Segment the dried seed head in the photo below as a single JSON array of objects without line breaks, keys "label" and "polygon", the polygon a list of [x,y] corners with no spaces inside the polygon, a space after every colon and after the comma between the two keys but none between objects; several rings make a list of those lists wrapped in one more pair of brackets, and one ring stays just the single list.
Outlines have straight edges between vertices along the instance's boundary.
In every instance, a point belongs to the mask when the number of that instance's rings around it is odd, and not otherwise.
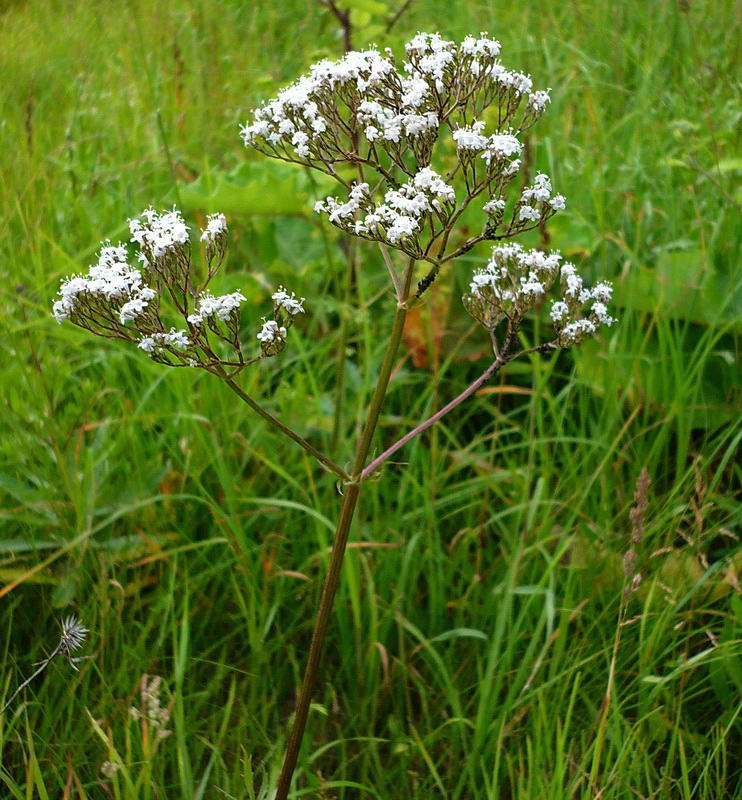
[{"label": "dried seed head", "polygon": [[62,635],[59,645],[59,651],[70,659],[72,653],[83,646],[89,630],[85,628],[77,617],[73,616],[68,616],[62,623]]},{"label": "dried seed head", "polygon": [[648,490],[651,483],[648,471],[645,465],[638,478],[635,489],[634,504],[629,512],[632,530],[631,535],[631,541],[632,545],[636,545],[640,542],[644,532],[645,520],[645,515],[648,504]]}]

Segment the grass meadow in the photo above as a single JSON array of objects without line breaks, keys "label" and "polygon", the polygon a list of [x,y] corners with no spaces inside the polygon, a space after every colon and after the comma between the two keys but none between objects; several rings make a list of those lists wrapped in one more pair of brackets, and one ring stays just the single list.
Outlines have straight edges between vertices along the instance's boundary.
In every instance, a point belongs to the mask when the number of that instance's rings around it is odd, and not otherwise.
[{"label": "grass meadow", "polygon": [[[741,294],[739,8],[732,0],[519,2],[416,0],[385,34],[394,3],[354,0],[355,47],[374,41],[398,47],[417,30],[437,30],[451,38],[486,30],[503,42],[503,61],[552,89],[552,105],[528,141],[531,168],[548,170],[569,207],[549,224],[548,244],[616,286],[620,324],[576,350],[522,360],[384,467],[386,480],[366,486],[352,534],[318,693],[300,759],[293,797],[357,800],[731,800],[742,797],[742,621],[738,368]],[[60,278],[90,264],[100,240],[126,238],[126,219],[149,205],[182,204],[193,221],[217,209],[228,214],[233,240],[218,286],[263,303],[281,282],[306,296],[308,310],[282,356],[242,375],[246,389],[345,465],[374,384],[392,305],[383,264],[373,245],[360,245],[348,293],[348,253],[339,234],[310,212],[320,188],[300,170],[275,165],[243,148],[237,129],[252,108],[320,59],[342,53],[337,23],[319,2],[158,1],[117,3],[7,0],[0,4],[0,278],[0,706],[58,641],[60,619],[76,612],[91,631],[79,672],[56,660],[0,716],[0,797],[19,800],[269,799],[278,772],[340,500],[333,477],[267,427],[209,374],[160,368],[134,349],[55,323],[49,311]],[[408,326],[375,446],[392,441],[463,389],[482,370],[488,343],[461,309],[460,293],[489,250],[482,246],[445,274]],[[160,700],[171,712],[166,739],[130,717],[144,675],[162,677]],[[643,469],[650,480],[637,555],[642,585],[628,594],[622,563],[630,545],[635,488]],[[110,778],[100,768],[118,757],[126,765]]]}]

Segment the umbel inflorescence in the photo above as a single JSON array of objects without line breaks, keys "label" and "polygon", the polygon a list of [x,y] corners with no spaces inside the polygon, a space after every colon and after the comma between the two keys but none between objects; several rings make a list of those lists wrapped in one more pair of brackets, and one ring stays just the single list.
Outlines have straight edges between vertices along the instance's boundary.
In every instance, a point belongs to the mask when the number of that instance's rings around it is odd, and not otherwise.
[{"label": "umbel inflorescence", "polygon": [[[338,61],[324,61],[254,112],[253,120],[241,128],[244,144],[268,156],[304,165],[334,177],[347,193],[318,201],[313,208],[344,232],[402,251],[409,257],[432,265],[418,283],[418,298],[435,279],[442,265],[485,241],[505,240],[540,226],[567,205],[546,174],[538,173],[530,185],[517,187],[523,148],[522,134],[540,119],[550,101],[549,90],[533,90],[530,76],[506,69],[499,61],[500,43],[487,35],[467,36],[459,45],[436,34],[420,33],[407,43],[401,68],[391,50],[351,52]],[[573,265],[561,262],[560,255],[496,246],[485,269],[475,275],[464,305],[490,330],[502,319],[514,321],[545,299],[550,288],[558,293],[550,312],[556,329],[555,346],[569,346],[613,321],[604,305],[610,297],[611,287],[603,282],[592,293],[584,287]],[[455,229],[466,210],[480,208],[479,232],[462,240]]]},{"label": "umbel inflorescence", "polygon": [[230,375],[261,359],[279,354],[285,346],[287,332],[297,315],[304,312],[304,298],[298,299],[281,287],[271,296],[274,302],[270,318],[264,318],[255,338],[257,352],[251,357],[245,355],[241,331],[241,306],[247,299],[238,291],[218,296],[207,290],[225,256],[228,232],[224,214],[210,215],[200,236],[205,265],[200,276],[193,264],[190,231],[177,209],[159,212],[149,207],[137,218],[129,220],[131,244],[137,251],[132,261],[127,244],[101,244],[97,262],[89,267],[87,274],[70,277],[63,281],[53,311],[57,321],[67,320],[100,336],[128,340],[156,361],[174,367],[199,367],[221,374],[227,368]]},{"label": "umbel inflorescence", "polygon": [[[546,174],[538,173],[530,185],[517,187],[523,147],[522,134],[538,121],[550,101],[549,90],[533,90],[530,76],[506,69],[499,61],[500,43],[487,35],[467,36],[459,45],[436,34],[420,33],[407,43],[401,69],[391,50],[351,52],[338,61],[324,61],[254,112],[254,119],[240,129],[245,144],[271,157],[304,165],[332,176],[344,187],[347,195],[317,201],[315,210],[344,232],[394,248],[429,266],[417,285],[416,298],[434,281],[441,267],[481,242],[505,240],[540,226],[567,205]],[[178,209],[158,212],[150,208],[129,222],[132,243],[138,249],[131,264],[127,245],[104,243],[89,273],[64,280],[53,312],[59,322],[66,319],[101,336],[131,341],[154,360],[168,365],[237,370],[284,350],[287,332],[304,303],[281,287],[273,296],[274,306],[257,331],[258,353],[244,355],[240,311],[247,298],[239,292],[215,296],[207,288],[224,258],[228,238],[224,215],[211,214],[200,237],[205,257],[204,275],[196,278],[189,231]],[[607,309],[612,287],[603,281],[592,290],[584,287],[574,265],[562,262],[558,252],[551,255],[510,246],[495,246],[485,267],[474,274],[470,292],[463,298],[466,309],[492,333],[504,318],[515,328],[525,314],[551,296],[550,317],[555,329],[553,347],[569,347],[614,321]],[[480,231],[463,239],[455,233],[463,214],[477,206],[481,212]],[[399,278],[390,267],[398,294]]]}]

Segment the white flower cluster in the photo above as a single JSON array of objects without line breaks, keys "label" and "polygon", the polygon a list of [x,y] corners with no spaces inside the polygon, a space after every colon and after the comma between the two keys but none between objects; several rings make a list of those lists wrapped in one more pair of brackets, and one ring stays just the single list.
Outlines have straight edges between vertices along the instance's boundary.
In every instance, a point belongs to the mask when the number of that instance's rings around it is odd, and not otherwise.
[{"label": "white flower cluster", "polygon": [[367,140],[372,143],[378,140],[399,144],[403,136],[412,138],[432,132],[437,132],[439,121],[437,114],[431,110],[423,113],[397,113],[392,109],[383,106],[376,101],[366,100],[359,105],[357,117],[364,125],[364,134]]},{"label": "white flower cluster", "polygon": [[488,216],[495,216],[504,212],[506,206],[506,202],[504,198],[493,198],[484,205],[483,209]]},{"label": "white flower cluster", "polygon": [[142,212],[139,219],[129,219],[129,226],[132,242],[136,242],[141,249],[142,259],[151,262],[164,256],[169,252],[180,248],[189,244],[189,229],[186,225],[179,210],[174,208],[168,211],[158,212],[151,207]]},{"label": "white flower cluster", "polygon": [[150,301],[156,297],[157,293],[149,287],[143,287],[137,294],[137,295],[123,305],[119,311],[119,319],[122,324],[133,321],[143,314],[148,306]]},{"label": "white flower cluster", "polygon": [[285,326],[280,326],[278,322],[272,319],[267,320],[263,317],[263,324],[256,337],[263,345],[267,345],[285,341],[287,330]]},{"label": "white flower cluster", "polygon": [[144,285],[144,278],[140,270],[128,264],[128,255],[126,247],[120,243],[115,246],[105,243],[101,248],[97,263],[90,267],[86,276],[73,276],[62,281],[59,292],[60,298],[53,305],[53,313],[58,323],[84,312],[85,307],[92,305],[114,311],[122,324],[135,318],[144,312],[150,302],[155,298],[157,293],[151,288]]},{"label": "white flower cluster", "polygon": [[[396,188],[387,190],[382,204],[376,206],[368,196],[369,188],[367,183],[357,184],[352,187],[347,203],[341,203],[331,196],[315,204],[315,212],[328,214],[329,221],[338,227],[352,233],[398,245],[404,240],[415,236],[432,214],[444,221],[451,214],[455,205],[455,191],[431,168],[423,168],[409,181]],[[360,219],[359,211],[364,215]]]},{"label": "white flower cluster", "polygon": [[[351,52],[338,61],[323,61],[254,112],[253,120],[241,128],[244,144],[272,157],[308,165],[337,179],[350,190],[347,199],[329,197],[315,205],[315,211],[327,214],[330,222],[350,234],[388,244],[414,257],[445,260],[451,229],[473,197],[485,191],[499,203],[505,187],[520,169],[523,146],[518,136],[539,118],[549,102],[549,90],[533,92],[530,76],[507,70],[499,61],[500,43],[486,34],[466,37],[458,44],[435,33],[418,33],[405,46],[405,58],[398,62],[390,50]],[[509,236],[527,229],[529,223],[553,214],[560,201],[554,197],[554,204],[537,216],[530,203],[524,203],[521,217],[517,212],[503,229],[504,209],[490,205],[482,234],[475,241]],[[451,133],[458,163],[435,172],[434,149],[444,130]],[[341,176],[349,166],[358,169],[359,182],[351,188]],[[455,176],[467,191],[458,194],[450,183]],[[485,118],[498,121],[485,133]],[[436,184],[421,185],[428,175],[434,176]],[[432,246],[437,239],[444,244],[443,252]]]},{"label": "white flower cluster", "polygon": [[393,63],[374,49],[362,52],[349,52],[341,60],[334,62],[324,60],[313,66],[309,75],[303,77],[283,91],[274,99],[255,111],[253,124],[241,126],[242,137],[246,146],[266,145],[270,149],[291,150],[300,159],[318,156],[313,141],[327,132],[329,119],[334,116],[334,110],[331,106],[332,96],[336,89],[347,89],[359,94],[378,87],[394,69]]},{"label": "white flower cluster", "polygon": [[[304,298],[298,298],[281,286],[273,295],[273,319],[265,324],[258,336],[261,346],[259,356],[245,360],[240,337],[241,307],[247,298],[239,291],[217,296],[205,290],[226,253],[227,225],[223,214],[210,214],[200,238],[205,244],[207,272],[200,286],[191,263],[191,245],[188,228],[177,208],[161,212],[149,208],[137,219],[128,220],[133,241],[138,245],[138,267],[129,265],[126,245],[102,244],[97,263],[91,266],[86,275],[73,276],[62,281],[58,299],[53,304],[53,313],[58,322],[66,320],[97,335],[122,339],[134,344],[154,360],[172,366],[205,368],[216,372],[227,366],[233,374],[260,358],[278,354],[285,344],[286,333],[298,314],[304,313]],[[172,326],[161,317],[160,304],[164,297],[170,299],[182,323]],[[149,279],[157,289],[146,284]]]},{"label": "white flower cluster", "polygon": [[225,215],[220,213],[207,216],[207,227],[202,230],[200,241],[210,243],[219,237],[227,234],[227,224]]},{"label": "white flower cluster", "polygon": [[422,79],[438,93],[443,93],[453,80],[460,77],[457,73],[467,73],[477,78],[486,77],[495,84],[505,89],[512,89],[519,95],[530,93],[532,85],[530,77],[518,72],[507,71],[496,59],[502,48],[497,40],[492,39],[485,33],[481,33],[478,39],[473,36],[468,36],[457,46],[454,42],[443,39],[439,34],[419,33],[404,46],[409,60],[403,67],[415,78]]},{"label": "white flower cluster", "polygon": [[607,304],[612,298],[612,284],[603,281],[596,284],[591,289],[584,286],[582,278],[571,263],[562,264],[560,282],[562,297],[553,303],[550,312],[551,319],[558,334],[558,343],[564,346],[577,344],[588,336],[595,334],[600,326],[610,326],[616,321],[608,312]]},{"label": "white flower cluster", "polygon": [[511,133],[495,133],[486,137],[482,132],[485,127],[485,122],[478,121],[469,126],[456,129],[453,133],[453,138],[459,151],[469,151],[475,153],[481,153],[481,156],[489,166],[493,161],[501,161],[521,153],[523,148],[521,142]]},{"label": "white flower cluster", "polygon": [[519,206],[519,220],[524,221],[539,221],[543,216],[566,208],[566,202],[564,196],[559,194],[552,196],[553,189],[550,178],[545,173],[539,173],[535,176],[533,185],[524,189],[521,195]]},{"label": "white flower cluster", "polygon": [[492,256],[483,269],[474,273],[470,286],[470,293],[463,298],[466,308],[488,328],[494,328],[503,317],[513,318],[524,314],[542,298],[552,285],[557,274],[561,257],[558,253],[546,254],[538,250],[526,250],[517,243],[497,246],[492,249]]},{"label": "white flower cluster", "polygon": [[220,296],[216,296],[206,293],[199,296],[195,311],[187,317],[188,323],[197,326],[201,325],[205,319],[215,316],[222,321],[226,322],[239,312],[241,303],[247,300],[239,291]]},{"label": "white flower cluster", "polygon": [[329,163],[343,159],[352,148],[339,142],[338,134],[354,137],[361,133],[370,146],[380,142],[395,147],[422,137],[436,138],[439,128],[451,114],[465,114],[477,88],[484,94],[497,97],[513,116],[521,96],[529,96],[524,122],[533,121],[544,111],[549,92],[531,93],[532,82],[528,76],[505,69],[497,60],[501,48],[499,42],[482,33],[480,37],[468,36],[458,45],[436,34],[420,33],[405,45],[406,59],[399,70],[391,50],[382,54],[374,49],[348,53],[338,61],[322,61],[311,68],[309,74],[302,77],[256,111],[252,122],[240,127],[244,144],[292,160]]},{"label": "white flower cluster", "polygon": [[260,343],[262,353],[267,356],[278,355],[284,348],[288,329],[293,325],[297,315],[305,313],[304,304],[305,298],[297,299],[295,293],[289,293],[284,286],[279,286],[278,290],[271,296],[274,302],[273,317],[269,319],[263,318],[263,324],[256,337]]},{"label": "white flower cluster", "polygon": [[[538,303],[543,300],[559,278],[560,297],[551,304],[550,316],[557,333],[557,343],[561,346],[570,346],[595,333],[601,325],[610,326],[615,320],[608,314],[607,305],[613,292],[610,284],[603,282],[596,284],[592,290],[584,287],[582,279],[572,263],[563,263],[559,252],[547,253],[534,249],[526,250],[517,243],[493,247],[491,258],[484,268],[474,273],[470,286],[470,292],[462,298],[469,313],[492,331],[502,319],[506,318],[515,323]],[[590,305],[585,314],[585,305]]]},{"label": "white flower cluster", "polygon": [[303,304],[306,299],[303,297],[298,301],[294,292],[289,295],[284,286],[279,286],[279,289],[271,296],[278,307],[282,308],[292,316],[300,313],[304,313],[304,308]]},{"label": "white flower cluster", "polygon": [[140,340],[137,346],[146,353],[153,353],[158,349],[169,345],[181,350],[185,350],[192,345],[188,337],[188,331],[184,330],[177,331],[175,328],[171,328],[169,332],[157,332],[153,333],[149,336],[143,336]]},{"label": "white flower cluster", "polygon": [[538,113],[543,113],[548,103],[551,102],[550,93],[551,89],[539,90],[532,93],[528,99],[528,106]]}]

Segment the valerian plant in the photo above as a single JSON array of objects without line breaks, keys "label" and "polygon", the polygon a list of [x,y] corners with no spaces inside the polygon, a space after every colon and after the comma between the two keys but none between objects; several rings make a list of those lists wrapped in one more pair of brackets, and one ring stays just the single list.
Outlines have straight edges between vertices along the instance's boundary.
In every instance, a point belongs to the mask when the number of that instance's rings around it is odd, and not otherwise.
[{"label": "valerian plant", "polygon": [[[549,90],[534,90],[530,76],[506,69],[499,61],[500,44],[485,33],[455,43],[435,34],[420,33],[405,45],[405,57],[400,64],[390,50],[351,51],[338,61],[323,61],[254,112],[253,119],[240,128],[248,149],[321,172],[338,182],[340,194],[316,202],[315,211],[347,235],[378,244],[388,271],[395,302],[386,349],[349,470],[340,466],[249,397],[234,380],[242,370],[261,360],[278,357],[286,346],[288,330],[304,312],[304,300],[279,287],[250,350],[244,337],[244,296],[238,292],[217,296],[207,290],[224,258],[228,231],[223,215],[212,215],[201,235],[206,266],[201,276],[193,266],[189,231],[178,211],[148,211],[130,222],[131,242],[139,250],[132,265],[125,245],[103,244],[98,262],[86,274],[63,281],[54,315],[102,336],[127,340],[156,362],[171,366],[203,369],[224,381],[244,402],[340,478],[342,502],[307,663],[275,798],[285,800],[289,792],[315,684],[351,525],[364,481],[380,478],[380,467],[392,454],[457,407],[504,366],[524,354],[570,348],[614,321],[608,310],[612,289],[606,281],[587,288],[575,267],[559,255],[504,242],[543,225],[566,205],[547,175],[539,172],[529,186],[518,185],[524,133],[538,121],[550,103]],[[488,260],[472,276],[463,304],[491,341],[492,358],[480,376],[457,397],[369,461],[376,430],[402,337],[406,317],[445,267],[485,242],[491,242]],[[541,341],[526,342],[521,326],[526,316],[545,307],[553,332]],[[462,215],[480,212],[478,232],[463,237]]]}]

